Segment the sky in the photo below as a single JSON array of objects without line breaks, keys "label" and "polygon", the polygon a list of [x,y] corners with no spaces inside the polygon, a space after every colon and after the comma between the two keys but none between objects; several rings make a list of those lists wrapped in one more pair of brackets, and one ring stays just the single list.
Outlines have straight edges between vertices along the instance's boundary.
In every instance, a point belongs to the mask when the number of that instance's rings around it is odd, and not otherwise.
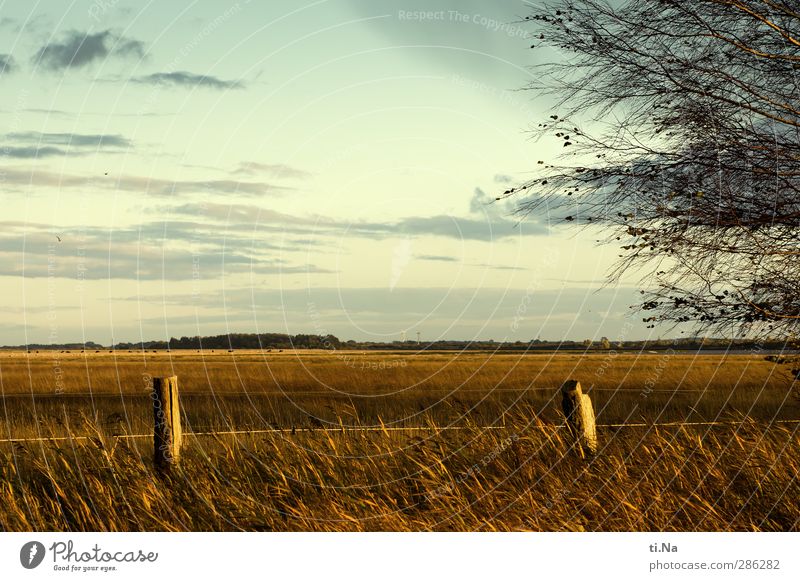
[{"label": "sky", "polygon": [[638,292],[634,280],[604,285],[619,249],[597,244],[600,232],[571,230],[545,214],[522,218],[513,211],[518,200],[494,202],[504,190],[535,175],[538,160],[556,160],[559,144],[534,140],[530,129],[551,114],[549,98],[523,90],[546,55],[531,49],[527,2],[337,0],[218,3],[213,1],[176,2],[0,0],[0,223],[0,344],[133,341],[234,332],[332,333],[343,339],[390,341],[419,336],[424,340],[637,339],[651,334],[631,312]]}]

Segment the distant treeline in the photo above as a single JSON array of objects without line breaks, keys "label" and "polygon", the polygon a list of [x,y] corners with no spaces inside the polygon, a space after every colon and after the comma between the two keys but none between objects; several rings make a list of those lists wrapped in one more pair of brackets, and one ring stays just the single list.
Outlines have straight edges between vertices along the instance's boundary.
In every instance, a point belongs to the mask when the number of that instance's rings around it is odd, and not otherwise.
[{"label": "distant treeline", "polygon": [[630,341],[611,341],[605,338],[599,340],[569,341],[557,341],[539,340],[508,342],[484,341],[446,341],[424,342],[420,345],[413,341],[381,343],[356,343],[354,348],[369,350],[425,349],[436,350],[490,350],[513,351],[556,351],[560,350],[575,351],[607,351],[678,350],[717,350],[750,351],[756,353],[763,350],[768,351],[797,350],[797,345],[785,339],[767,339],[762,341],[750,340],[737,340],[697,337],[688,338]]},{"label": "distant treeline", "polygon": [[2,346],[0,349],[5,350],[63,350],[104,349],[107,347],[91,341],[84,343],[74,343],[52,344],[39,344],[37,343],[25,345],[9,346]]},{"label": "distant treeline", "polygon": [[332,335],[320,335],[300,334],[294,335],[275,333],[251,334],[238,333],[203,337],[198,336],[190,337],[172,338],[168,341],[150,341],[139,343],[118,343],[112,347],[120,350],[141,349],[286,349],[338,349],[342,347],[342,342],[336,337]]},{"label": "distant treeline", "polygon": [[332,335],[264,333],[258,334],[236,333],[203,337],[190,337],[172,338],[168,341],[123,342],[107,347],[94,342],[58,344],[35,344],[0,347],[6,350],[97,350],[104,349],[127,350],[174,350],[188,349],[201,350],[270,349],[316,349],[337,350],[341,349],[380,350],[483,350],[521,351],[586,350],[606,351],[627,350],[665,350],[669,349],[690,350],[780,351],[797,349],[796,345],[790,344],[784,339],[768,339],[760,341],[742,339],[738,340],[698,337],[641,341],[612,341],[604,337],[599,340],[569,341],[553,341],[539,340],[508,342],[484,341],[439,341],[418,343],[414,341],[372,342],[343,341]]}]

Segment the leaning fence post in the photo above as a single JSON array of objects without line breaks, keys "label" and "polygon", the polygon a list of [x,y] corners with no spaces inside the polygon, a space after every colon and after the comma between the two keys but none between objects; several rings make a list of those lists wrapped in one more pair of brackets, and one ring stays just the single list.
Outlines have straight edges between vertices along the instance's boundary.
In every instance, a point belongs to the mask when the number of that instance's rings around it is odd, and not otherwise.
[{"label": "leaning fence post", "polygon": [[598,447],[594,413],[591,401],[588,395],[582,393],[580,382],[573,380],[567,380],[562,386],[562,403],[563,413],[566,418],[570,433],[578,445],[577,448],[582,458],[596,453]]},{"label": "leaning fence post", "polygon": [[157,468],[166,469],[178,462],[182,443],[182,435],[179,400],[178,395],[178,379],[176,375],[169,377],[158,377],[153,379],[154,429],[154,462]]}]

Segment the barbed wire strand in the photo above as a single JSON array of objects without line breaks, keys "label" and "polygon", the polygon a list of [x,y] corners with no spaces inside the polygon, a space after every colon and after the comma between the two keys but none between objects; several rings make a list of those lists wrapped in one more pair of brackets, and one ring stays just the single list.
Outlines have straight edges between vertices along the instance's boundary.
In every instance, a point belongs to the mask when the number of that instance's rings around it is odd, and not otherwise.
[{"label": "barbed wire strand", "polygon": [[[475,431],[492,430],[511,430],[514,426],[446,426],[442,427],[420,426],[409,426],[407,427],[358,427],[336,428],[277,428],[254,430],[200,431],[184,432],[183,436],[187,437],[191,436],[240,435],[276,433],[322,433],[331,434],[353,432],[392,432],[415,431],[448,431],[471,430]],[[739,426],[745,422],[728,421],[724,422],[701,421],[697,422],[632,423],[597,424],[596,428],[638,428],[700,426]],[[48,441],[73,441],[96,440],[98,436],[55,436],[40,438],[18,438],[0,439],[0,443],[18,443]],[[122,434],[104,435],[108,438],[125,439],[152,438],[153,433],[148,434]],[[536,425],[524,427],[526,429],[565,429],[566,425]],[[769,424],[800,424],[800,419],[773,420]]]}]

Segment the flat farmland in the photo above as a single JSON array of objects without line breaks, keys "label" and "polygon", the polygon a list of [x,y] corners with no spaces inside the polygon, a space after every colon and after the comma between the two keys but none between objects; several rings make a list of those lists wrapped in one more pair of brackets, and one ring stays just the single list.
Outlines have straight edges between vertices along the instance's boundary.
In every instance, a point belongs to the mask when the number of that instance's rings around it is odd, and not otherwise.
[{"label": "flat farmland", "polygon": [[[763,354],[626,353],[348,352],[287,351],[262,352],[0,352],[0,477],[0,525],[3,530],[797,530],[800,520],[798,474],[800,401],[797,384],[787,367],[766,361]],[[167,477],[152,468],[152,377],[178,375],[186,443],[179,467]],[[559,388],[566,379],[578,379],[593,401],[598,421],[599,453],[586,461],[575,456],[563,425]]]},{"label": "flat farmland", "polygon": [[446,425],[467,421],[488,425],[503,422],[504,416],[524,405],[544,421],[557,421],[560,408],[559,386],[567,379],[577,379],[593,400],[599,423],[705,421],[744,416],[760,420],[800,418],[800,400],[788,369],[756,355],[700,355],[689,353],[512,354],[432,352],[315,352],[311,351],[257,352],[137,352],[63,353],[42,351],[29,354],[14,352],[0,354],[0,381],[6,409],[0,420],[0,433],[12,437],[28,433],[33,419],[60,434],[58,423],[75,430],[82,415],[112,430],[149,431],[151,377],[178,375],[186,423],[199,430],[364,426],[416,426],[432,421]]}]

